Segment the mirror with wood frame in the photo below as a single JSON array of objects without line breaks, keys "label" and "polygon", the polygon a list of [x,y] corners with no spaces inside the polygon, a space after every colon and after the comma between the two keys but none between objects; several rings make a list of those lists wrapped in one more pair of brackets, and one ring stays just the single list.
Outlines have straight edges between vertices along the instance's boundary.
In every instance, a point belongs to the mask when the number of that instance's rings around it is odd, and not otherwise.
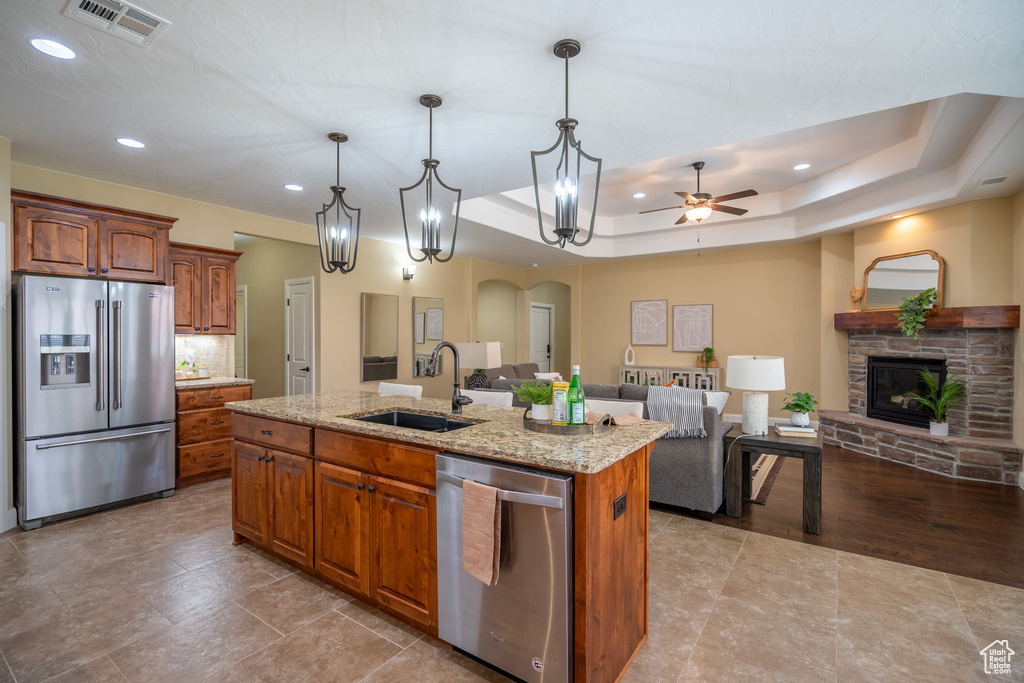
[{"label": "mirror with wood frame", "polygon": [[933,250],[921,250],[876,258],[865,271],[861,310],[876,309],[893,309],[899,307],[904,297],[912,297],[927,289],[935,287],[937,294],[934,307],[939,308],[943,306],[945,261]]},{"label": "mirror with wood frame", "polygon": [[363,292],[361,302],[361,381],[365,382],[398,379],[398,313],[399,297],[395,295],[376,294]]},{"label": "mirror with wood frame", "polygon": [[[421,376],[437,343],[443,339],[444,330],[443,319],[443,299],[439,298],[419,297],[413,297],[413,374],[416,378]],[[443,360],[444,354],[440,354],[435,369],[437,375],[443,374]]]}]

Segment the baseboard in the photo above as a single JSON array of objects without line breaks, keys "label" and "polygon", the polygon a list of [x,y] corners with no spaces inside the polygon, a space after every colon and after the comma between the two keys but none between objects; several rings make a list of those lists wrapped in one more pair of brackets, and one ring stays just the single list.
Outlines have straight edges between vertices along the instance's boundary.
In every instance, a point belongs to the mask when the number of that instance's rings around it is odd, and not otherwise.
[{"label": "baseboard", "polygon": [[1018,484],[1023,490],[1024,488],[1024,472],[1022,472],[1018,474]]},{"label": "baseboard", "polygon": [[17,511],[14,507],[10,509],[6,510],[0,519],[0,532],[14,528],[17,524]]}]

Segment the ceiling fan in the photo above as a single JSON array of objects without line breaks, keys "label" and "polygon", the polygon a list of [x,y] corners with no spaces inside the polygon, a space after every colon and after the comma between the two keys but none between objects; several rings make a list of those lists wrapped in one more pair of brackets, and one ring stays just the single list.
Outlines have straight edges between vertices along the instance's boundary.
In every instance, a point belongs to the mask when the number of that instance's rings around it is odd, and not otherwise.
[{"label": "ceiling fan", "polygon": [[675,224],[679,225],[691,220],[699,223],[710,216],[713,211],[719,211],[735,215],[743,215],[749,211],[745,209],[740,209],[719,204],[719,202],[727,201],[754,196],[758,194],[755,190],[751,189],[715,197],[700,191],[700,172],[706,164],[702,160],[691,164],[697,172],[697,191],[693,194],[685,192],[675,192],[687,202],[683,205],[651,210],[641,211],[642,214],[673,209],[688,209],[684,214]]}]

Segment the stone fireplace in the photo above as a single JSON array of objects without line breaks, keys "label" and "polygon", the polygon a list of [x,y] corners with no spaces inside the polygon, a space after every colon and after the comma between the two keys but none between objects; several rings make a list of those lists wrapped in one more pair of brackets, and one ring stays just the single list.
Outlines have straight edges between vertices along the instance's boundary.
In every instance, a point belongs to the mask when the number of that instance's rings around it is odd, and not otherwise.
[{"label": "stone fireplace", "polygon": [[[849,412],[822,410],[819,415],[825,442],[851,450],[904,463],[954,477],[1017,484],[1021,466],[1022,449],[1013,442],[1013,374],[1015,329],[1019,324],[1019,307],[976,307],[1012,309],[1014,314],[996,323],[972,328],[962,320],[948,326],[927,326],[916,340],[895,329],[891,310],[836,315],[836,328],[848,330]],[[906,396],[910,381],[923,364],[939,376],[944,372],[961,374],[966,382],[964,402],[948,412],[949,437],[931,436],[927,426],[928,415],[913,415],[905,409],[917,407]],[[869,396],[869,368],[875,375],[874,397]],[[942,309],[963,312],[972,309]]]},{"label": "stone fireplace", "polygon": [[913,397],[924,393],[925,387],[919,376],[921,369],[927,369],[941,386],[947,376],[945,359],[910,358],[871,355],[867,357],[866,388],[866,416],[901,424],[926,428],[930,421],[930,413]]}]

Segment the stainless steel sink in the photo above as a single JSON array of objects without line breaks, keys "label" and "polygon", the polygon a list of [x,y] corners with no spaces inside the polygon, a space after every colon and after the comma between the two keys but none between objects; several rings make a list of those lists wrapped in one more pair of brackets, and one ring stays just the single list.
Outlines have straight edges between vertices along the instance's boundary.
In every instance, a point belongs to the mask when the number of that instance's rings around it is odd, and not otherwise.
[{"label": "stainless steel sink", "polygon": [[359,421],[364,421],[421,431],[438,432],[446,432],[472,426],[477,423],[449,419],[443,416],[420,414],[401,411],[391,411],[389,412],[350,418]]}]

